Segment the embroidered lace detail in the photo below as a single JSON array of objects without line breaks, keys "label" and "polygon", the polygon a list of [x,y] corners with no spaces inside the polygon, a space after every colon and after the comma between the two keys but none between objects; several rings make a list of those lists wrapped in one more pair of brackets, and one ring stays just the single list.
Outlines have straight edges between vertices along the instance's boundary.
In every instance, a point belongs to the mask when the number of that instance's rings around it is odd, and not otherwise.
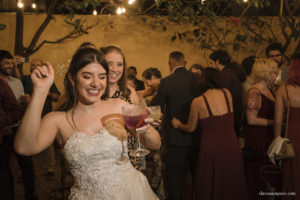
[{"label": "embroidered lace detail", "polygon": [[[133,168],[132,164],[128,161],[127,163],[120,165],[116,164],[116,161],[120,156],[122,152],[122,144],[117,138],[109,134],[107,130],[104,127],[101,132],[98,134],[91,136],[78,132],[73,134],[66,143],[64,149],[65,156],[70,165],[71,171],[74,177],[74,186],[72,187],[69,199],[76,200],[96,200],[100,199],[104,200],[143,199],[158,199],[151,190],[146,178],[140,172]],[[133,194],[136,190],[140,190],[139,195],[135,196]],[[128,151],[126,147],[125,151]]]}]

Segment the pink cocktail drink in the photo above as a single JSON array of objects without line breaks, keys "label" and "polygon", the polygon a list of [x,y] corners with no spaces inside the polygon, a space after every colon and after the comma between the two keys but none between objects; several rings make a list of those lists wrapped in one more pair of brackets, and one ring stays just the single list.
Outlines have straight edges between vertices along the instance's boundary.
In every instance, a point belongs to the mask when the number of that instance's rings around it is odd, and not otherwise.
[{"label": "pink cocktail drink", "polygon": [[137,115],[133,116],[123,115],[124,119],[125,122],[128,128],[133,130],[135,129],[143,126],[147,124],[143,121],[148,117],[148,113],[147,113],[143,115]]}]

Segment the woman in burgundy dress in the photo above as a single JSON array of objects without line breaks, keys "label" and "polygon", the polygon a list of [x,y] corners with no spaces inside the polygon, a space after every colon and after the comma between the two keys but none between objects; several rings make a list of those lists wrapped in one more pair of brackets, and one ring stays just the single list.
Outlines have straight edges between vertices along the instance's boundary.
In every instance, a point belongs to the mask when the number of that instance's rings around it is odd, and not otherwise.
[{"label": "woman in burgundy dress", "polygon": [[300,127],[300,53],[297,53],[295,57],[291,61],[287,83],[281,86],[278,90],[276,95],[275,108],[275,120],[274,129],[275,137],[280,137],[282,130],[282,123],[283,119],[286,115],[284,111],[286,111],[288,106],[288,100],[289,102],[289,113],[287,125],[288,127],[287,132],[287,136],[294,146],[295,154],[295,158],[284,161],[283,166],[283,188],[282,186],[284,192],[294,192],[296,195],[291,195],[283,196],[283,199],[295,199],[295,200],[300,198],[300,131],[299,133]]},{"label": "woman in burgundy dress", "polygon": [[252,69],[251,78],[253,76],[254,84],[248,92],[246,96],[246,105],[247,123],[245,139],[245,147],[255,149],[257,153],[257,158],[254,160],[246,161],[245,165],[249,194],[252,200],[263,199],[265,198],[259,195],[259,191],[267,192],[266,187],[262,180],[260,172],[261,167],[269,163],[268,158],[266,155],[267,149],[273,138],[274,104],[275,97],[271,89],[278,74],[277,64],[273,61],[269,59],[256,59]]},{"label": "woman in burgundy dress", "polygon": [[201,135],[195,181],[193,195],[193,199],[197,200],[201,199],[206,200],[247,200],[247,191],[241,152],[238,140],[235,134],[233,123],[232,100],[229,90],[221,88],[219,80],[220,75],[218,70],[213,68],[206,68],[203,72],[204,81],[201,85],[200,92],[202,95],[194,99],[191,105],[189,119],[187,124],[183,124],[175,118],[173,118],[173,124],[175,128],[179,128],[185,131],[190,132],[194,131],[199,123],[201,131]]}]

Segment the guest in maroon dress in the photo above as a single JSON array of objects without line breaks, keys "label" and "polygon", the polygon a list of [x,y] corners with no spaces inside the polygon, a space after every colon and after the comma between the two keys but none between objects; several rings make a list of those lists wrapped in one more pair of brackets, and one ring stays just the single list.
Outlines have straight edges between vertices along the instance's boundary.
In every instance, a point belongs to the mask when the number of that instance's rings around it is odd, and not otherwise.
[{"label": "guest in maroon dress", "polygon": [[194,99],[191,105],[189,119],[187,124],[183,124],[174,117],[172,122],[175,128],[179,128],[188,132],[192,132],[196,129],[198,122],[201,130],[201,136],[199,148],[199,152],[196,172],[195,183],[193,194],[193,199],[197,200],[201,199],[206,200],[247,200],[247,190],[241,152],[237,138],[234,131],[232,105],[232,98],[229,90],[221,88],[220,81],[220,74],[218,70],[213,68],[206,68],[203,72],[204,82],[201,84],[200,91],[201,96]]},{"label": "guest in maroon dress", "polygon": [[289,113],[287,125],[288,127],[287,132],[287,136],[294,146],[295,154],[295,158],[284,161],[283,166],[283,188],[282,186],[284,192],[295,192],[296,195],[283,196],[283,199],[293,199],[295,200],[300,198],[300,131],[300,91],[300,52],[292,60],[290,66],[288,79],[286,84],[281,86],[278,90],[276,95],[275,108],[275,120],[274,129],[275,137],[280,137],[282,130],[282,122],[285,115],[285,110],[287,110],[289,100]]},{"label": "guest in maroon dress", "polygon": [[278,74],[277,65],[275,62],[269,59],[256,59],[252,70],[251,77],[253,76],[254,84],[248,92],[246,96],[246,105],[247,123],[245,139],[245,147],[255,149],[257,153],[257,159],[254,161],[247,161],[245,166],[249,192],[251,199],[256,200],[264,197],[258,195],[260,191],[267,192],[265,185],[262,180],[260,172],[261,167],[269,163],[268,159],[266,155],[267,149],[273,138],[274,103],[275,97],[271,89]]}]

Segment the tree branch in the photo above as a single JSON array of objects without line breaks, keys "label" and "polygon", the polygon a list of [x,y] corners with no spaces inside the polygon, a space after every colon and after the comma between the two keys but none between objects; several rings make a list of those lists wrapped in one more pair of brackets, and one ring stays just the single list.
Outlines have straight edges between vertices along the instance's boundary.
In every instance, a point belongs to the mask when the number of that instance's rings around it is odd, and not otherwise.
[{"label": "tree branch", "polygon": [[252,2],[248,3],[247,7],[245,8],[239,17],[240,18],[245,14],[250,7],[251,7],[252,3],[250,3]]},{"label": "tree branch", "polygon": [[34,49],[32,50],[32,54],[39,50],[43,45],[48,43],[49,44],[54,44],[59,43],[67,39],[77,38],[85,34],[87,34],[87,31],[97,25],[98,25],[99,21],[96,22],[96,23],[81,30],[77,29],[76,29],[72,31],[68,34],[65,36],[54,41],[44,40]]},{"label": "tree branch", "polygon": [[298,0],[297,4],[292,12],[292,16],[294,16],[295,12],[296,12],[300,5],[300,1]]},{"label": "tree branch", "polygon": [[27,49],[26,47],[26,52],[24,52],[26,56],[28,56],[34,53],[35,51],[33,50],[41,35],[49,23],[51,21],[52,17],[55,7],[59,1],[60,0],[51,0],[51,2],[48,9],[47,13],[47,17],[46,18],[37,31],[34,36],[31,42],[28,47]]},{"label": "tree branch", "polygon": [[289,16],[292,16],[292,10],[291,12],[290,7],[288,3],[288,0],[285,0],[286,9]]}]

